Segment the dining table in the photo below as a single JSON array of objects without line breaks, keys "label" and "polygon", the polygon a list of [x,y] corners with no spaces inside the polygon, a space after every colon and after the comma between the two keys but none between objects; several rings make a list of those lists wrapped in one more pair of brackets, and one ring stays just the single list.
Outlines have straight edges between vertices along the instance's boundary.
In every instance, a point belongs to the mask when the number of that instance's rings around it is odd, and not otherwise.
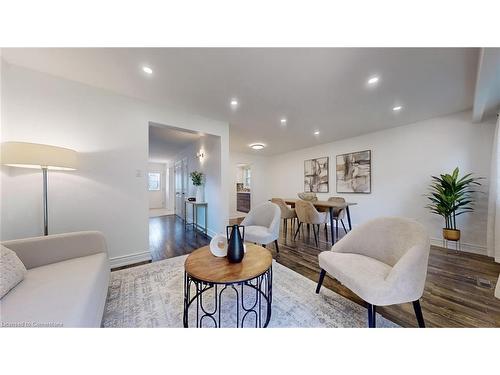
[{"label": "dining table", "polygon": [[[343,202],[343,203],[332,201],[325,201],[317,200],[315,201],[310,201],[313,205],[313,206],[321,211],[325,211],[328,210],[330,219],[330,229],[331,233],[332,245],[336,242],[335,236],[334,225],[334,210],[345,209],[348,222],[348,226],[351,231],[352,227],[351,219],[349,206],[353,206],[358,204],[354,202]],[[295,203],[301,199],[289,198],[284,199],[285,203],[293,208],[295,207]]]}]

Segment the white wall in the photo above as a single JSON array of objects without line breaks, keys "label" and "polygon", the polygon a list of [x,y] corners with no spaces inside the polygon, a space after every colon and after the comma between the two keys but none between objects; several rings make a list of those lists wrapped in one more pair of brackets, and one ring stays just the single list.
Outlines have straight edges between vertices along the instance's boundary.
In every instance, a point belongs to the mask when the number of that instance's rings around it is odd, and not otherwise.
[{"label": "white wall", "polygon": [[[223,201],[227,203],[227,200],[221,198],[228,195],[221,195],[222,178],[220,165],[221,163],[221,144],[220,137],[205,135],[198,140],[181,151],[174,158],[175,162],[185,158],[187,160],[188,182],[189,184],[187,194],[193,197],[196,195],[196,189],[188,175],[195,170],[203,172],[205,176],[205,182],[204,186],[205,194],[205,200],[208,204],[208,223],[207,227],[208,233],[212,236],[216,234],[225,232],[225,224],[222,228],[217,225],[220,215],[220,202]],[[204,213],[200,207],[198,220],[200,225],[204,225]],[[192,208],[188,206],[188,218],[191,222]],[[204,157],[200,159],[195,155],[200,151],[204,153]]]},{"label": "white wall", "polygon": [[249,164],[251,168],[251,207],[255,207],[257,205],[266,201],[272,197],[270,187],[269,164],[272,158],[258,155],[230,152],[230,164],[229,195],[229,210],[231,218],[241,217],[246,214],[236,211],[236,183],[238,179],[238,164]]},{"label": "white wall", "polygon": [[[296,197],[298,192],[304,191],[303,182],[304,159],[330,156],[330,194],[319,194],[320,199],[333,195],[341,196],[359,205],[350,209],[354,225],[378,216],[395,215],[415,218],[426,226],[435,243],[440,243],[442,223],[441,217],[430,214],[426,208],[427,200],[424,195],[430,182],[430,176],[451,171],[458,165],[463,172],[473,172],[478,176],[488,177],[494,126],[493,120],[483,124],[472,124],[470,111],[447,116],[435,118],[410,125],[391,129],[271,157],[269,161],[269,195],[284,197]],[[336,194],[335,155],[358,151],[372,149],[372,194]],[[463,233],[462,242],[463,248],[473,252],[485,253],[486,241],[487,193],[478,197],[476,212],[461,216],[459,222]],[[487,182],[481,188],[487,192]],[[233,168],[233,157],[231,153],[231,168]]]},{"label": "white wall", "polygon": [[[228,124],[174,111],[100,89],[15,66],[2,62],[1,141],[21,141],[50,144],[72,148],[79,152],[80,166],[76,172],[51,172],[49,178],[49,195],[50,233],[84,230],[99,230],[105,233],[113,266],[148,258],[148,202],[146,173],[148,160],[148,125],[150,121],[221,136],[221,177],[220,196],[228,196],[229,135]],[[1,240],[41,235],[42,229],[41,184],[41,172],[2,167],[1,176]],[[228,220],[228,203],[225,198],[213,204],[218,215],[213,224],[216,229],[223,230]]]}]

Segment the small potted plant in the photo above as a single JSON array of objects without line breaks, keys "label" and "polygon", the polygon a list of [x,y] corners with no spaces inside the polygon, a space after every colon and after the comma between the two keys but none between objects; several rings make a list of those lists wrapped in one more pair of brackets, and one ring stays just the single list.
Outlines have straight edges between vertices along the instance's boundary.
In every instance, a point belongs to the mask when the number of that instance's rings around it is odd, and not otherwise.
[{"label": "small potted plant", "polygon": [[204,198],[203,181],[204,175],[202,172],[194,171],[190,173],[190,176],[192,180],[193,185],[196,187],[196,202],[204,202]]},{"label": "small potted plant", "polygon": [[481,177],[472,177],[471,173],[465,175],[459,179],[459,169],[457,166],[451,174],[442,174],[438,177],[432,176],[432,183],[430,187],[430,191],[427,196],[431,203],[427,207],[433,213],[442,216],[445,221],[445,226],[443,229],[443,235],[444,239],[452,241],[460,241],[460,230],[457,229],[456,217],[462,214],[473,211],[475,187],[480,186],[480,181]]}]

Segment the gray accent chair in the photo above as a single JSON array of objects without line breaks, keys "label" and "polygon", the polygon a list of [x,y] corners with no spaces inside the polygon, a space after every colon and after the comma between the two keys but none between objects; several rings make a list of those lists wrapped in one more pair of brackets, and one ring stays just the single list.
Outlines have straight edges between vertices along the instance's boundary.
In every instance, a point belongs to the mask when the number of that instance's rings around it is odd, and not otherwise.
[{"label": "gray accent chair", "polygon": [[27,269],[26,277],[0,300],[1,322],[3,326],[38,327],[44,326],[59,327],[100,327],[103,315],[110,277],[110,267],[105,238],[100,232],[88,231],[52,235],[1,242],[4,246],[15,252]]},{"label": "gray accent chair", "polygon": [[280,226],[280,221],[281,213],[280,208],[277,204],[270,202],[265,202],[250,210],[250,211],[241,223],[241,225],[245,226],[245,241],[255,243],[266,247],[267,244],[274,242],[277,251],[279,254],[279,247],[278,242]]},{"label": "gray accent chair", "polygon": [[352,230],[329,250],[319,254],[319,265],[321,270],[316,292],[319,293],[322,284],[326,273],[330,275],[359,296],[368,303],[368,327],[376,327],[376,306],[384,306],[412,302],[419,326],[424,327],[425,325],[419,301],[423,293],[427,272],[428,260],[430,249],[430,240],[425,228],[419,223],[410,219],[394,217],[383,217],[372,220],[360,225]]}]

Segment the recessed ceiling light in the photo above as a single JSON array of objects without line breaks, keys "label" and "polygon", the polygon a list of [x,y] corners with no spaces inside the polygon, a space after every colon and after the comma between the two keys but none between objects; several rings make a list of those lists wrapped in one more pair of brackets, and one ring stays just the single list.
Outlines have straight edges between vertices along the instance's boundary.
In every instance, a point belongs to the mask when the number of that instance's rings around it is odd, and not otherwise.
[{"label": "recessed ceiling light", "polygon": [[379,82],[379,77],[377,76],[372,76],[374,77],[370,77],[367,82],[369,86],[370,85],[374,85]]},{"label": "recessed ceiling light", "polygon": [[263,144],[259,143],[255,143],[248,146],[255,150],[260,150],[264,148],[266,146]]},{"label": "recessed ceiling light", "polygon": [[143,66],[142,69],[145,73],[150,75],[154,72],[153,71],[150,67],[146,66]]},{"label": "recessed ceiling light", "polygon": [[238,106],[238,101],[235,99],[231,99],[230,105],[234,107]]},{"label": "recessed ceiling light", "polygon": [[318,131],[317,129],[315,132],[314,130],[314,135],[319,135],[320,133],[319,129]]},{"label": "recessed ceiling light", "polygon": [[280,121],[282,125],[285,125],[287,122],[286,118],[282,118]]},{"label": "recessed ceiling light", "polygon": [[392,110],[396,112],[401,110],[403,107],[401,106],[394,106]]}]

